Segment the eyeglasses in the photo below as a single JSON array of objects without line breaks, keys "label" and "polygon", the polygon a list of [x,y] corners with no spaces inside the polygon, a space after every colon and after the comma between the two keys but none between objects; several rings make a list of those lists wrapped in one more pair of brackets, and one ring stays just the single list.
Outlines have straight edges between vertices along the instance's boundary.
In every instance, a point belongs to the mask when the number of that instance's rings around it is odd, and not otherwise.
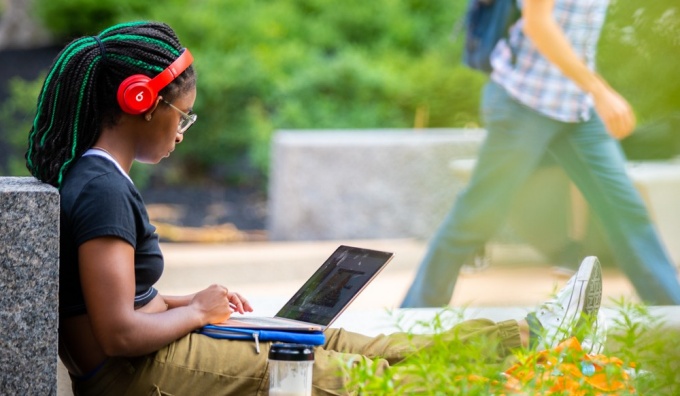
[{"label": "eyeglasses", "polygon": [[182,116],[178,125],[178,133],[183,134],[187,130],[195,123],[197,119],[197,115],[192,113],[188,114],[184,112],[164,99],[161,99],[162,101],[176,111]]}]

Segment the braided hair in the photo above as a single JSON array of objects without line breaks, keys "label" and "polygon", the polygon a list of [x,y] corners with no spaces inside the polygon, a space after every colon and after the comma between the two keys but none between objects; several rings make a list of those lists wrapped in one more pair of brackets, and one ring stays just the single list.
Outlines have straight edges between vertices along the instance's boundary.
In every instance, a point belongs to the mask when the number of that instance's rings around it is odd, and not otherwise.
[{"label": "braided hair", "polygon": [[[63,178],[72,163],[96,142],[103,128],[114,126],[123,112],[116,99],[117,88],[125,78],[135,74],[143,74],[153,78],[179,57],[183,49],[174,31],[166,24],[154,22],[132,22],[113,26],[103,31],[97,36],[82,37],[71,42],[60,52],[49,70],[38,99],[36,115],[30,132],[26,160],[27,167],[36,178],[59,188]],[[159,93],[169,101],[193,88],[196,82],[194,69],[190,66]]]}]

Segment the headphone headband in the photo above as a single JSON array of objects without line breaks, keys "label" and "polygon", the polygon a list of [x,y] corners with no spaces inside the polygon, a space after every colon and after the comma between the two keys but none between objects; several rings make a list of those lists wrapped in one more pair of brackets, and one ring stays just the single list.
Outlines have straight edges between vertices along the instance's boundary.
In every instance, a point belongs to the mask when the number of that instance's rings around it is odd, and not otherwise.
[{"label": "headphone headband", "polygon": [[117,94],[117,99],[120,106],[123,111],[130,114],[142,114],[151,108],[158,97],[158,93],[175,79],[191,65],[193,61],[193,57],[186,47],[178,58],[159,74],[153,78],[140,74],[133,75],[127,78],[120,84]]},{"label": "headphone headband", "polygon": [[185,70],[193,63],[193,57],[189,50],[185,48],[180,56],[163,71],[158,75],[149,81],[149,86],[157,93],[164,88],[180,75]]}]

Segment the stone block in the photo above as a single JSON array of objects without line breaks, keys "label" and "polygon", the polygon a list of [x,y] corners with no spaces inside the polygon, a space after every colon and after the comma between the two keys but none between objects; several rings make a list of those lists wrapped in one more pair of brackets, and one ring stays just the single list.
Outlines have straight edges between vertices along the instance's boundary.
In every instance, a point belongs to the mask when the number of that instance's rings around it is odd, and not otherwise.
[{"label": "stone block", "polygon": [[678,210],[678,202],[680,202],[680,159],[666,161],[643,161],[629,162],[627,170],[636,187],[640,192],[654,222],[657,227],[659,234],[676,266],[680,267],[680,218],[680,210]]},{"label": "stone block", "polygon": [[[519,199],[513,207],[509,216],[510,232],[506,231],[495,242],[527,242],[543,254],[559,251],[559,243],[565,243],[570,237],[582,244],[587,251],[602,258],[612,259],[611,249],[606,241],[600,224],[593,217],[584,198],[558,165],[541,168],[534,174],[520,193]],[[677,204],[680,200],[680,159],[660,161],[628,161],[626,171],[641,195],[663,242],[676,266],[680,267],[680,246],[677,242],[680,238],[680,212],[677,208]],[[450,166],[454,175],[464,183],[468,183],[477,159],[461,159],[451,161]],[[550,222],[541,221],[550,215]]]},{"label": "stone block", "polygon": [[474,158],[486,132],[478,129],[384,130],[278,130],[273,137],[269,189],[268,234],[272,240],[308,240],[398,238],[427,238],[433,234],[452,204],[463,184],[451,173],[448,163],[457,158]]},{"label": "stone block", "polygon": [[56,395],[57,391],[58,306],[59,232],[59,195],[57,190],[30,177],[0,177],[0,291],[0,379],[0,395]]}]

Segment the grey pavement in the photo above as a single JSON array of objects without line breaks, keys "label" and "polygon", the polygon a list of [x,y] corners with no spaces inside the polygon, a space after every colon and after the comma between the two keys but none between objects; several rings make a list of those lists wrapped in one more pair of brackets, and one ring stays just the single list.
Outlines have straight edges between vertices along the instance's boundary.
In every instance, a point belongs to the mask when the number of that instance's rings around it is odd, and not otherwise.
[{"label": "grey pavement", "polygon": [[[395,256],[385,269],[350,306],[349,311],[397,308],[413,277],[426,248],[425,241],[410,239],[392,240],[366,240],[291,242],[248,242],[233,244],[162,244],[167,269],[157,286],[163,294],[183,294],[192,293],[214,283],[218,283],[243,294],[256,305],[267,311],[286,301],[340,244],[344,244],[394,252]],[[532,306],[543,300],[564,283],[568,277],[555,271],[551,264],[543,261],[529,249],[509,246],[491,246],[490,252],[491,267],[478,272],[463,272],[460,276],[451,302],[452,306]],[[632,301],[637,299],[630,283],[618,269],[604,263],[604,299],[624,297]]]}]

